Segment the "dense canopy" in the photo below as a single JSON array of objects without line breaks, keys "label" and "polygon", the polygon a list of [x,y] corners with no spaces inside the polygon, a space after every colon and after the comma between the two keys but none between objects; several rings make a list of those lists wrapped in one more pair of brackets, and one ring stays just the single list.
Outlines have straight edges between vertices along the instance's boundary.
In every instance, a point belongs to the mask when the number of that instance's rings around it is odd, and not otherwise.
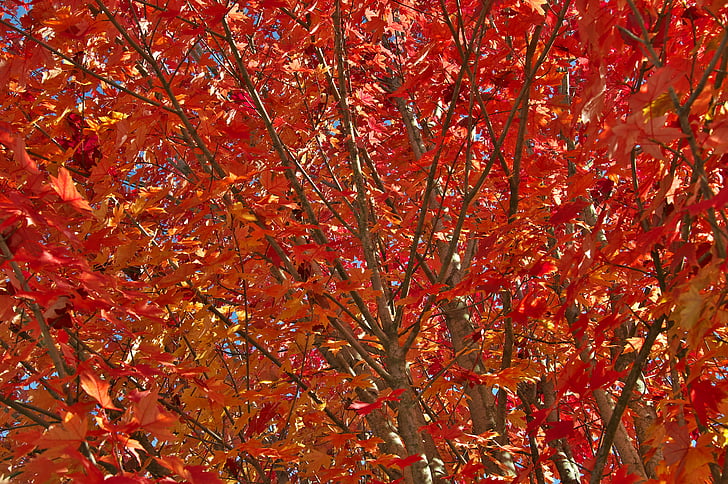
[{"label": "dense canopy", "polygon": [[152,483],[429,483],[728,482],[728,295],[726,258],[728,186],[728,10],[720,0],[249,0],[6,0],[0,3],[0,403],[0,473],[12,482]]}]

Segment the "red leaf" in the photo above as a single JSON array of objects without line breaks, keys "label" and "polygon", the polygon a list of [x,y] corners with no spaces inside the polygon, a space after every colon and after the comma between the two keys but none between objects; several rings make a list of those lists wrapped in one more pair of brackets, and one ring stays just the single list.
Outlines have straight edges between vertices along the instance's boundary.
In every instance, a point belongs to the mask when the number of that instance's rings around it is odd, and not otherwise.
[{"label": "red leaf", "polygon": [[612,477],[611,482],[615,484],[633,484],[643,480],[638,476],[629,472],[626,466],[621,466],[617,471]]},{"label": "red leaf", "polygon": [[714,386],[712,382],[706,379],[701,378],[693,381],[690,385],[690,398],[694,409],[703,426],[708,424],[708,411],[717,412],[720,404],[726,396],[727,390]]},{"label": "red leaf", "polygon": [[0,144],[13,151],[16,162],[24,169],[33,174],[38,174],[39,172],[36,164],[29,156],[25,148],[25,143],[21,137],[12,136],[12,126],[5,122],[0,122]]},{"label": "red leaf", "polygon": [[268,424],[276,414],[276,410],[278,406],[278,403],[265,403],[259,412],[249,421],[248,428],[245,433],[247,437],[263,432]]},{"label": "red leaf", "polygon": [[419,461],[422,460],[422,456],[418,454],[414,454],[405,458],[395,458],[391,460],[390,464],[398,467],[402,469],[406,468]]},{"label": "red leaf", "polygon": [[191,484],[222,484],[222,481],[212,472],[205,470],[205,468],[201,466],[185,466],[186,476],[189,480]]},{"label": "red leaf", "polygon": [[223,4],[214,3],[210,6],[205,8],[203,11],[204,14],[210,17],[209,21],[216,23],[220,22],[225,16],[228,12],[228,7]]},{"label": "red leaf", "polygon": [[229,95],[231,100],[236,102],[240,104],[244,111],[249,115],[255,115],[257,112],[254,105],[251,96],[247,92],[239,90],[234,90],[236,91],[231,91]]},{"label": "red leaf", "polygon": [[185,465],[183,460],[175,456],[167,456],[156,459],[159,463],[187,481],[191,484],[222,484],[222,481],[212,472],[206,470],[204,466]]},{"label": "red leaf", "polygon": [[548,442],[559,439],[569,436],[572,432],[574,427],[573,425],[573,421],[569,420],[564,420],[556,422],[548,422],[545,426],[549,428],[545,430],[545,442]]},{"label": "red leaf", "polygon": [[581,200],[576,200],[578,201],[565,203],[554,213],[551,215],[550,222],[553,226],[568,222],[580,214],[583,208],[587,207],[588,202]]},{"label": "red leaf", "polygon": [[538,410],[532,412],[532,417],[531,421],[527,423],[526,432],[530,435],[534,435],[536,431],[546,419],[552,410],[547,408]]},{"label": "red leaf", "polygon": [[689,214],[694,215],[706,211],[711,208],[721,209],[728,204],[728,186],[724,186],[720,191],[720,192],[710,199],[702,201],[687,207],[686,210]]},{"label": "red leaf", "polygon": [[608,199],[612,191],[614,186],[614,182],[610,179],[603,179],[597,181],[594,188],[590,189],[589,192],[595,204],[599,205]]},{"label": "red leaf", "polygon": [[594,389],[606,387],[613,383],[619,378],[621,373],[610,368],[609,363],[603,360],[599,360],[593,370],[589,383],[591,388]]},{"label": "red leaf", "polygon": [[372,403],[358,402],[353,402],[348,408],[356,411],[360,415],[366,415],[379,408],[382,406],[382,402],[378,400]]},{"label": "red leaf", "polygon": [[395,389],[387,396],[379,398],[383,401],[399,401],[401,396],[405,391],[405,389]]},{"label": "red leaf", "polygon": [[556,265],[549,261],[540,260],[534,264],[528,272],[528,274],[535,277],[539,277],[551,273],[555,272],[559,269]]},{"label": "red leaf", "polygon": [[74,448],[84,441],[86,437],[88,429],[88,420],[86,416],[82,417],[69,413],[64,416],[63,422],[59,424],[55,424],[49,427],[38,442],[42,446],[48,448],[68,446]]},{"label": "red leaf", "polygon": [[382,407],[383,403],[387,401],[399,401],[400,397],[405,391],[405,389],[397,389],[392,391],[389,395],[377,398],[375,402],[371,403],[359,402],[353,402],[348,408],[356,411],[360,415],[366,415],[370,413],[374,410]]},{"label": "red leaf", "polygon": [[69,328],[73,327],[73,322],[69,313],[66,312],[55,318],[51,318],[47,320],[49,327],[56,329],[60,329]]},{"label": "red leaf", "polygon": [[458,473],[458,477],[465,479],[469,479],[464,482],[483,482],[476,479],[479,474],[484,468],[483,464],[480,463],[473,460],[468,460],[468,462],[462,467]]}]

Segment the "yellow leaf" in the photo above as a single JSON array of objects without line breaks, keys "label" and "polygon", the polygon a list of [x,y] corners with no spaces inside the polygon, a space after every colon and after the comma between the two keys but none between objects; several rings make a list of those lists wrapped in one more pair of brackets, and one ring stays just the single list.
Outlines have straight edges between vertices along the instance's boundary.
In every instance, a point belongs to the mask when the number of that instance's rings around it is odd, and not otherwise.
[{"label": "yellow leaf", "polygon": [[668,112],[673,106],[669,93],[665,92],[655,98],[643,108],[642,113],[645,119],[653,119],[662,116]]},{"label": "yellow leaf", "polygon": [[238,202],[233,205],[233,206],[231,211],[236,218],[244,221],[253,222],[257,220],[257,218],[248,208],[244,207],[242,203]]},{"label": "yellow leaf", "polygon": [[100,126],[106,127],[114,124],[128,117],[130,114],[113,111],[109,116],[102,116],[98,118]]},{"label": "yellow leaf", "polygon": [[510,412],[508,417],[510,422],[517,428],[525,429],[527,425],[525,417],[525,412],[521,410],[517,410]]}]

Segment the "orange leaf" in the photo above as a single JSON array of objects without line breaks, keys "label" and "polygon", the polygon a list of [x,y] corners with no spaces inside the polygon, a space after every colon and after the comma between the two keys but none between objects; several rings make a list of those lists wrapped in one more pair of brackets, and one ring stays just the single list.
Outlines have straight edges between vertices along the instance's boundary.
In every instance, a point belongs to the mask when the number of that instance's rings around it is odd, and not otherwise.
[{"label": "orange leaf", "polygon": [[164,456],[166,457],[155,458],[160,464],[169,469],[174,473],[190,482],[190,484],[222,484],[222,481],[212,472],[206,471],[204,467],[200,466],[185,465],[183,460],[175,456]]},{"label": "orange leaf", "polygon": [[25,148],[25,144],[22,138],[14,136],[12,132],[12,128],[10,124],[6,122],[0,122],[0,144],[13,151],[15,160],[22,168],[33,174],[38,174],[40,173],[35,163],[29,156]]},{"label": "orange leaf", "polygon": [[80,382],[83,389],[86,393],[97,401],[104,408],[114,410],[121,410],[114,405],[108,393],[110,387],[109,383],[102,380],[95,374],[85,372],[80,374]]},{"label": "orange leaf", "polygon": [[532,8],[534,12],[538,13],[540,15],[544,15],[545,13],[544,5],[547,3],[546,0],[527,0],[526,3]]},{"label": "orange leaf", "polygon": [[42,446],[48,448],[56,447],[77,446],[84,441],[88,427],[88,423],[87,418],[82,418],[76,414],[68,413],[64,416],[63,422],[59,425],[51,425],[38,442]]},{"label": "orange leaf", "polygon": [[135,392],[128,397],[136,402],[135,409],[135,421],[144,429],[154,434],[159,438],[173,440],[174,438],[170,431],[172,426],[176,423],[176,419],[168,413],[161,410],[158,401],[158,392],[148,391],[142,392]]},{"label": "orange leaf", "polygon": [[93,209],[77,190],[69,171],[64,168],[59,168],[58,177],[51,176],[51,185],[63,201],[69,203],[78,210],[85,210],[90,211]]}]

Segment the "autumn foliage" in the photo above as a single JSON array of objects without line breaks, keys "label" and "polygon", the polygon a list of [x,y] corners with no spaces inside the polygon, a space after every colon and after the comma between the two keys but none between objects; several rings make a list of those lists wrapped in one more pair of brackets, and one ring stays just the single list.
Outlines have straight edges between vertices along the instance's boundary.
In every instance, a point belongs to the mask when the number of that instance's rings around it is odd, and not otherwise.
[{"label": "autumn foliage", "polygon": [[215,0],[5,0],[0,7],[0,474],[12,482],[145,483],[553,483],[728,483],[728,295],[726,255],[728,240],[728,10],[720,0],[372,0],[219,2]]}]

